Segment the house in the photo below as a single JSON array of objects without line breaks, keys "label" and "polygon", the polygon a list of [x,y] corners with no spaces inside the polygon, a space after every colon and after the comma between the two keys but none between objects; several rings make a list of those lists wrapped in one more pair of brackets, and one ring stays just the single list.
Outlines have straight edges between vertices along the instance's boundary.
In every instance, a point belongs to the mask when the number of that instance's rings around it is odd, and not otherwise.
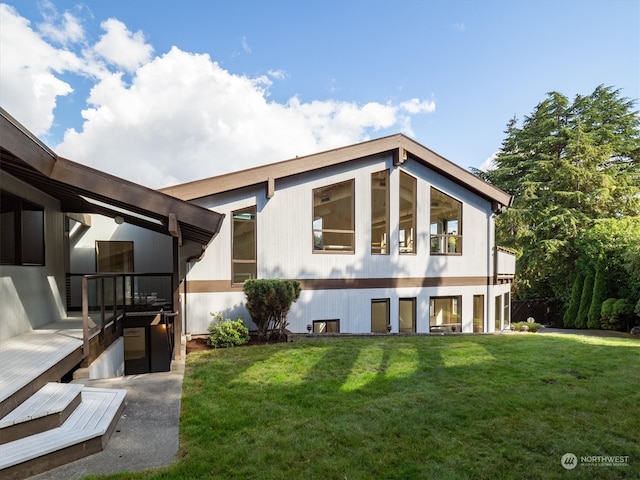
[{"label": "house", "polygon": [[[91,378],[124,374],[127,353],[133,358],[132,367],[147,371],[167,369],[172,359],[180,356],[182,317],[180,297],[180,279],[188,258],[199,257],[221,227],[223,215],[59,157],[0,107],[0,298],[4,313],[0,317],[0,447],[0,477],[20,479],[103,449],[124,407],[126,390],[89,388],[77,383],[65,383],[79,374]],[[146,242],[135,246],[119,240],[116,231],[105,227],[107,220],[110,225],[129,224],[145,233]],[[152,252],[162,248],[162,259],[153,270],[132,258],[138,252]],[[82,244],[83,231],[101,229],[100,241],[88,246]],[[133,340],[127,348],[127,330]]]},{"label": "house", "polygon": [[283,278],[300,280],[302,293],[289,312],[289,330],[296,333],[379,333],[498,332],[509,324],[510,290],[515,270],[515,255],[495,244],[494,219],[511,204],[512,197],[407,137],[399,134],[303,157],[169,187],[161,192],[226,215],[219,233],[198,262],[188,264],[185,284],[186,300],[185,332],[196,334],[206,333],[213,312],[233,319],[240,315],[250,324],[250,317],[244,306],[243,281],[254,278]]}]

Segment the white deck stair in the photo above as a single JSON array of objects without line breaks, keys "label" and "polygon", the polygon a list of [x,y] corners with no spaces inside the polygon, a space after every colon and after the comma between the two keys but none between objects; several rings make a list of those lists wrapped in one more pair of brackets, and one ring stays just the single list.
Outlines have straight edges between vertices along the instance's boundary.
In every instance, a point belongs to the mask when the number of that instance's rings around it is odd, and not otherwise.
[{"label": "white deck stair", "polygon": [[[11,438],[0,446],[0,476],[3,480],[25,478],[80,458],[103,450],[125,406],[126,390],[85,387],[80,384],[60,384],[50,383],[0,420],[0,438],[4,439],[6,432],[13,432],[18,426],[27,425],[45,417],[57,416],[64,411],[68,412],[59,427],[47,424],[47,429],[28,427],[23,432],[25,436],[14,439],[15,433],[11,433]],[[77,401],[79,394],[82,401]]]}]

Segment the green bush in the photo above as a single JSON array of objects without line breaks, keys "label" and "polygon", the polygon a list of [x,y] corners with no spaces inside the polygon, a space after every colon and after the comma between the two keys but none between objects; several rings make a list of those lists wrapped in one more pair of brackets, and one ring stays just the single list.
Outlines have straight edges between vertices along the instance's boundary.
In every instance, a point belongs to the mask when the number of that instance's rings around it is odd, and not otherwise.
[{"label": "green bush", "polygon": [[601,313],[602,305],[608,295],[608,286],[610,282],[607,276],[606,262],[602,259],[599,259],[597,264],[594,281],[591,303],[587,316],[587,327],[589,328],[596,329],[601,328]]},{"label": "green bush", "polygon": [[528,322],[516,322],[511,324],[511,329],[515,331],[528,331],[534,333],[543,328],[543,325],[535,322],[530,323]]},{"label": "green bush", "polygon": [[612,324],[616,323],[615,317],[613,313],[613,307],[615,303],[619,300],[615,298],[609,298],[603,302],[601,309],[601,321],[603,329],[610,329]]},{"label": "green bush", "polygon": [[249,340],[249,330],[244,324],[240,316],[237,320],[223,319],[221,314],[210,314],[215,318],[208,328],[209,335],[208,344],[215,348],[226,348],[246,344]]},{"label": "green bush", "polygon": [[636,322],[633,302],[628,299],[624,298],[616,301],[613,305],[613,315],[617,318],[618,322],[618,327],[622,330],[629,331]]},{"label": "green bush", "polygon": [[244,292],[247,299],[246,307],[258,329],[258,338],[268,338],[276,336],[282,338],[288,324],[286,318],[292,304],[298,299],[300,292],[300,282],[293,280],[265,279],[252,279],[244,282]]},{"label": "green bush", "polygon": [[580,305],[580,300],[584,282],[585,280],[585,275],[581,272],[579,272],[576,277],[571,292],[571,296],[569,305],[563,317],[563,323],[566,328],[574,328]]},{"label": "green bush", "polygon": [[588,316],[588,312],[591,304],[593,291],[594,281],[595,276],[593,271],[590,271],[587,275],[584,282],[582,290],[579,308],[575,323],[575,328],[587,328]]}]

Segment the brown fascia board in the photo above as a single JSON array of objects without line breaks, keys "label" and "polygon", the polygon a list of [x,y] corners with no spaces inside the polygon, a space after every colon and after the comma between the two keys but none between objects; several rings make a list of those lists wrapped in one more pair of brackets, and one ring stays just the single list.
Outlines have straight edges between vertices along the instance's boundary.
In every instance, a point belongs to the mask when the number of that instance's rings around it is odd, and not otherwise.
[{"label": "brown fascia board", "polygon": [[193,204],[188,203],[157,191],[85,166],[59,156],[49,178],[68,184],[101,197],[105,202],[126,208],[132,211],[152,216],[159,215],[164,219],[168,218],[170,213],[175,214],[180,222],[204,228],[214,234],[218,233],[224,215]]},{"label": "brown fascia board", "polygon": [[77,189],[76,194],[101,199],[107,203],[152,217],[161,217],[166,220],[171,212],[175,214],[180,222],[210,232],[213,238],[219,231],[224,215],[180,200],[152,189],[148,188],[58,156],[2,108],[0,106],[0,140],[2,147],[33,169],[48,178]]},{"label": "brown fascia board", "polygon": [[469,172],[402,134],[393,135],[319,153],[283,161],[164,188],[159,191],[187,201],[263,183],[350,161],[388,152],[392,152],[397,162],[402,162],[403,155],[407,153],[410,157],[484,197],[505,206],[511,206],[512,196],[479,178]]},{"label": "brown fascia board", "polygon": [[29,165],[48,177],[54,165],[57,155],[23,126],[3,108],[0,106],[0,141],[3,147],[14,154],[17,158],[24,159],[29,159]]}]

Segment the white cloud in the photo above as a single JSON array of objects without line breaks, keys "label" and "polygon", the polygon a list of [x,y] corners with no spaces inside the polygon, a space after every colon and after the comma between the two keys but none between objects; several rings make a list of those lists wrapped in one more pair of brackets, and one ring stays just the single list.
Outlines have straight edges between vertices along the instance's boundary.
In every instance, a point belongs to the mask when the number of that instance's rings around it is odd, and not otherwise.
[{"label": "white cloud", "polygon": [[478,169],[484,171],[492,170],[496,168],[495,160],[500,152],[501,151],[496,151],[479,166]]},{"label": "white cloud", "polygon": [[142,32],[131,33],[122,22],[111,18],[101,24],[105,32],[94,46],[85,40],[75,47],[83,53],[75,54],[65,48],[56,48],[47,42],[11,7],[0,5],[3,26],[0,38],[3,60],[0,64],[3,86],[0,93],[3,106],[37,135],[46,134],[51,127],[57,97],[71,93],[72,86],[59,78],[59,73],[66,71],[87,76],[94,83],[82,112],[82,128],[68,128],[60,145],[51,145],[57,153],[74,160],[151,187],[159,187],[312,153],[365,140],[373,133],[402,131],[411,135],[411,116],[431,112],[436,107],[433,102],[413,99],[400,103],[369,102],[365,104],[333,100],[302,102],[296,95],[283,104],[269,100],[269,88],[286,74],[276,69],[254,77],[237,75],[224,69],[207,54],[193,54],[174,47],[168,52],[152,58],[153,47],[146,42]]},{"label": "white cloud", "polygon": [[129,72],[131,72],[141,65],[149,61],[153,52],[152,46],[146,43],[143,33],[139,31],[135,33],[130,32],[123,23],[116,19],[111,18],[101,23],[102,29],[106,32],[93,48],[94,52],[112,64]]},{"label": "white cloud", "polygon": [[0,103],[4,108],[15,116],[36,135],[45,135],[51,127],[54,119],[53,111],[56,105],[57,97],[66,95],[74,91],[71,85],[57,77],[55,73],[74,70],[82,70],[82,60],[68,50],[55,48],[44,40],[39,34],[32,29],[29,21],[19,15],[13,7],[5,4],[0,4],[0,59],[0,76],[2,83],[0,90]]}]

